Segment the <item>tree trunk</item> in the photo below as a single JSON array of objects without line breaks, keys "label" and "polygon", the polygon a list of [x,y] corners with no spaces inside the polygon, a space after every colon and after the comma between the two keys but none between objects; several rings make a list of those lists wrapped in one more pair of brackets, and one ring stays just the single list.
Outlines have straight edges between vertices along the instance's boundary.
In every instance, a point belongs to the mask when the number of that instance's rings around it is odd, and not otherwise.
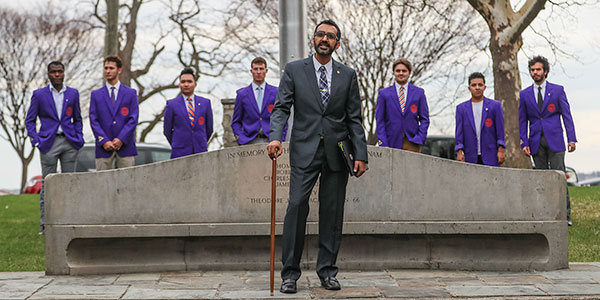
[{"label": "tree trunk", "polygon": [[118,55],[118,18],[119,4],[119,0],[106,0],[107,10],[104,51],[105,56],[114,55]]},{"label": "tree trunk", "polygon": [[23,154],[19,155],[22,163],[21,165],[22,167],[22,172],[20,189],[20,193],[23,193],[28,179],[28,167],[31,161],[32,161],[34,151],[33,149],[28,157],[24,157]]},{"label": "tree trunk", "polygon": [[490,51],[492,56],[495,98],[502,102],[505,122],[506,160],[502,166],[516,168],[531,168],[531,160],[521,151],[520,144],[518,116],[518,111],[519,91],[521,90],[519,69],[517,56],[522,44],[522,39],[521,37],[514,43],[499,45],[496,30],[491,30]]}]

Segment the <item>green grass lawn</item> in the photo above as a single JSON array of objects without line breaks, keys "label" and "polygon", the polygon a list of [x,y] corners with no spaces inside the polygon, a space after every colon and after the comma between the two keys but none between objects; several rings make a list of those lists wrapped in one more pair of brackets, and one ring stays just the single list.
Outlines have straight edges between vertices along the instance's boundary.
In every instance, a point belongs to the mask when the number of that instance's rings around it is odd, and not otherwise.
[{"label": "green grass lawn", "polygon": [[[12,195],[8,196],[0,196],[0,272],[37,271],[44,271],[44,236],[39,236],[39,195]],[[569,187],[572,204],[572,219],[575,226],[569,227],[569,261],[578,262],[600,261],[600,187]]]},{"label": "green grass lawn", "polygon": [[571,217],[572,215],[573,226],[569,227],[569,261],[576,262],[600,262],[600,187],[570,187],[569,189],[571,200],[572,210]]},{"label": "green grass lawn", "polygon": [[44,271],[44,236],[38,235],[39,229],[39,195],[10,195],[6,196],[0,196],[0,272],[37,271]]}]

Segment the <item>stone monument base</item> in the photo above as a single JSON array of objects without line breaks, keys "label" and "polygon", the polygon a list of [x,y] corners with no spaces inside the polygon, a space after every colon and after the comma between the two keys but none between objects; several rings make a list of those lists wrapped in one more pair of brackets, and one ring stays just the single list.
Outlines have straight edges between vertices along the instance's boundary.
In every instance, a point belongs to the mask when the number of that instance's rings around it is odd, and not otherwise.
[{"label": "stone monument base", "polygon": [[[101,172],[52,174],[46,178],[46,273],[50,275],[68,275],[199,270],[268,270],[269,252],[271,165],[264,145],[251,145],[204,153],[143,166]],[[556,171],[524,170],[473,165],[400,150],[369,146],[369,171],[361,178],[350,178],[345,206],[343,238],[337,264],[343,269],[377,270],[396,268],[419,268],[506,271],[554,270],[568,267],[568,229],[566,221],[566,185],[564,173]],[[314,268],[318,249],[318,184],[311,196],[303,268]],[[288,197],[290,168],[287,155],[288,147],[284,143],[284,155],[278,160],[276,228],[280,237]],[[278,252],[276,266],[281,266]]]}]

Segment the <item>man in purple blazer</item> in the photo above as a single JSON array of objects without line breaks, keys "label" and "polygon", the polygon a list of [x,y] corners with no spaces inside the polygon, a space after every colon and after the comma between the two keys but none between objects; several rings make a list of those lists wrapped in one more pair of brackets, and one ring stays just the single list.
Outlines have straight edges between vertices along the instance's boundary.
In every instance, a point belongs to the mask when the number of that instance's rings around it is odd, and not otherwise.
[{"label": "man in purple blazer", "polygon": [[251,63],[251,73],[254,81],[248,86],[237,90],[231,125],[239,145],[265,143],[269,143],[270,118],[276,97],[277,93],[277,87],[270,85],[265,82],[265,77],[268,71],[266,59],[257,56]]},{"label": "man in purple blazer", "polygon": [[429,123],[429,112],[426,97],[423,89],[407,82],[412,70],[412,64],[404,58],[400,58],[393,63],[393,71],[395,79],[394,85],[380,90],[378,96],[376,107],[376,132],[378,140],[378,145],[388,147],[402,149],[415,152],[420,152],[421,146],[426,140]]},{"label": "man in purple blazer", "polygon": [[114,169],[115,165],[119,168],[130,167],[134,165],[134,157],[138,154],[135,142],[135,132],[138,120],[138,104],[137,91],[120,83],[118,77],[122,70],[122,62],[118,56],[107,56],[104,61],[104,75],[106,79],[105,86],[93,91],[91,97],[89,115],[91,127],[95,137],[96,145],[96,167],[97,171]]},{"label": "man in purple blazer", "polygon": [[[547,58],[540,56],[535,56],[528,62],[529,72],[535,83],[520,92],[519,109],[519,131],[522,150],[528,156],[532,156],[536,169],[549,169],[565,171],[564,159],[566,150],[563,135],[563,128],[561,124],[561,116],[565,129],[568,142],[568,151],[573,152],[576,148],[576,139],[574,125],[569,104],[563,86],[550,83],[546,80],[549,70],[549,64]],[[572,224],[570,220],[570,198],[567,191],[567,218],[569,226]]]},{"label": "man in purple blazer", "polygon": [[472,95],[471,99],[464,102],[458,105],[456,111],[455,150],[457,153],[457,160],[466,162],[486,165],[491,166],[498,166],[504,162],[505,158],[505,144],[504,121],[502,107],[499,101],[484,97],[485,85],[485,79],[483,73],[475,72],[470,75],[468,80],[469,84],[468,88]]},{"label": "man in purple blazer", "polygon": [[194,95],[194,90],[197,84],[193,69],[189,68],[185,68],[180,74],[180,81],[179,86],[182,93],[177,97],[167,101],[164,117],[164,128],[163,132],[172,148],[171,153],[171,158],[175,158],[207,151],[208,142],[213,132],[213,117],[210,100],[199,96]]},{"label": "man in purple blazer", "polygon": [[[26,127],[33,146],[38,148],[40,152],[40,159],[42,170],[42,186],[40,194],[40,234],[44,234],[44,178],[49,174],[57,172],[57,163],[60,159],[62,172],[74,172],[78,151],[84,144],[82,129],[82,119],[80,111],[79,94],[77,90],[66,86],[64,82],[64,65],[58,61],[51,61],[47,68],[50,84],[33,92],[31,103],[26,116]],[[41,125],[38,133],[36,127],[36,122],[39,117]]]}]

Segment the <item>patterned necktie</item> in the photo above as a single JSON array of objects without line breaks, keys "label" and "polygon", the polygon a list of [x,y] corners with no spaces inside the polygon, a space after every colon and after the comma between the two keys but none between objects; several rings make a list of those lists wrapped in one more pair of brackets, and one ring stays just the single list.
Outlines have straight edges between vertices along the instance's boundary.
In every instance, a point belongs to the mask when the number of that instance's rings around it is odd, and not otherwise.
[{"label": "patterned necktie", "polygon": [[319,69],[320,74],[319,81],[319,88],[321,96],[322,103],[325,107],[326,106],[329,99],[328,83],[327,80],[326,74],[326,70],[325,66],[321,66]]},{"label": "patterned necktie", "polygon": [[541,86],[539,87],[538,88],[537,100],[540,111],[542,110],[543,104],[543,97],[541,91],[542,87]]},{"label": "patterned necktie", "polygon": [[113,106],[114,108],[116,100],[115,93],[115,87],[113,87],[115,86],[111,87],[111,91],[110,98]]},{"label": "patterned necktie", "polygon": [[402,113],[404,113],[406,105],[405,94],[404,87],[402,86],[400,87],[399,96],[399,100],[401,108]]},{"label": "patterned necktie", "polygon": [[190,120],[191,125],[193,128],[194,124],[194,108],[193,101],[191,97],[188,97],[187,100],[187,108],[188,116]]},{"label": "patterned necktie", "polygon": [[257,102],[259,113],[261,112],[263,101],[263,88],[260,86],[258,86],[257,89],[258,90],[257,97]]}]

